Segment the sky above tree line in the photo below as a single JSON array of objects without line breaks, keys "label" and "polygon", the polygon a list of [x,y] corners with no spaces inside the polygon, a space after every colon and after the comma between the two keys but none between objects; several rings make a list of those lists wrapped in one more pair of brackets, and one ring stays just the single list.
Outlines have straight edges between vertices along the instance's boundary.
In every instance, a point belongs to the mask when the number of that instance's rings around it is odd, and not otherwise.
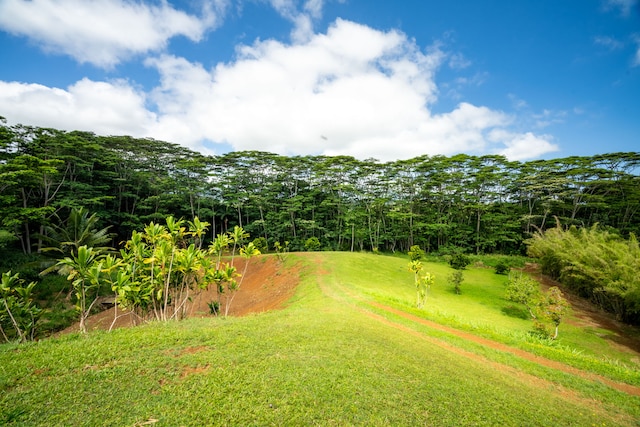
[{"label": "sky above tree line", "polygon": [[350,155],[361,159],[398,160],[426,154],[503,154],[513,161],[640,150],[640,0],[460,0],[452,1],[430,0],[157,0],[0,0],[0,113],[9,123],[88,131],[103,135],[132,135],[178,143],[206,154],[219,154],[234,150],[260,150],[286,155]]}]

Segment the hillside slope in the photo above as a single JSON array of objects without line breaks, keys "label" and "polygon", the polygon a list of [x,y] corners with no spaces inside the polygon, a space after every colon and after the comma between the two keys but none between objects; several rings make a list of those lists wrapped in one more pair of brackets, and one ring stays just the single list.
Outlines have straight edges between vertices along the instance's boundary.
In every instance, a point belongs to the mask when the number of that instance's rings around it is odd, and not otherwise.
[{"label": "hillside slope", "polygon": [[[504,348],[494,348],[487,337],[482,342],[428,322],[430,310],[448,300],[444,289],[433,291],[425,311],[410,310],[414,296],[405,260],[364,254],[317,253],[292,256],[261,283],[271,283],[276,294],[277,280],[271,278],[295,270],[301,277],[296,292],[283,309],[244,317],[198,318],[167,324],[152,324],[110,332],[96,331],[85,337],[74,334],[23,346],[0,346],[0,422],[9,425],[49,426],[142,425],[175,426],[230,425],[516,425],[633,425],[640,416],[640,398],[635,395],[636,380],[631,378],[625,391],[610,384],[624,382],[578,368],[572,372],[545,365]],[[485,273],[470,271],[469,277],[480,277]]]}]

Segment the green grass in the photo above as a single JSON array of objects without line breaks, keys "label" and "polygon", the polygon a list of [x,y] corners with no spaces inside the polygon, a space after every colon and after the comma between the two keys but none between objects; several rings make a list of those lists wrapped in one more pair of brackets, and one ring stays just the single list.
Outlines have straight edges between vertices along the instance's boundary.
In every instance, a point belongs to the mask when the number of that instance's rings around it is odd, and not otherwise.
[{"label": "green grass", "polygon": [[[254,425],[403,425],[462,426],[466,425],[541,426],[636,425],[634,419],[640,419],[640,399],[582,378],[556,371],[446,334],[366,305],[374,299],[409,309],[414,303],[413,277],[406,267],[407,260],[363,254],[319,253],[300,257],[292,253],[286,263],[308,263],[301,285],[286,309],[242,318],[192,319],[177,323],[156,323],[130,329],[91,333],[87,336],[71,335],[30,344],[0,346],[0,424],[11,426],[128,426],[148,424],[159,426]],[[437,275],[436,286],[431,289],[426,309],[418,313],[472,328],[488,327],[497,335],[508,330],[525,331],[529,326],[525,320],[508,316],[501,311],[504,302],[494,301],[501,293],[503,276],[493,277],[492,270],[468,269],[461,295],[454,295],[444,283],[450,268],[444,264],[429,264],[428,269]]]}]

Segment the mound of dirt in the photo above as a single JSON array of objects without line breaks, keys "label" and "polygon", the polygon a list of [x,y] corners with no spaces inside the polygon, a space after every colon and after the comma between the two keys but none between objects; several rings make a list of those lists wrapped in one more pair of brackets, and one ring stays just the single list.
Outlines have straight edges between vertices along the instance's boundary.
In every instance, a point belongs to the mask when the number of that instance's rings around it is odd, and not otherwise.
[{"label": "mound of dirt", "polygon": [[[258,313],[281,308],[294,293],[300,279],[300,267],[282,269],[279,260],[274,256],[262,256],[250,260],[243,281],[232,302],[228,314],[232,316],[244,316],[251,313]],[[110,328],[116,315],[121,315],[114,324],[114,328],[133,326],[134,322],[133,315],[128,315],[120,309],[114,307],[91,316],[87,319],[87,330],[105,330]],[[186,309],[190,316],[200,317],[211,316],[208,303],[217,300],[216,290],[213,287],[194,296],[192,302]],[[237,258],[234,263],[240,274],[244,271],[246,260]],[[61,333],[77,332],[79,327],[76,323]]]}]

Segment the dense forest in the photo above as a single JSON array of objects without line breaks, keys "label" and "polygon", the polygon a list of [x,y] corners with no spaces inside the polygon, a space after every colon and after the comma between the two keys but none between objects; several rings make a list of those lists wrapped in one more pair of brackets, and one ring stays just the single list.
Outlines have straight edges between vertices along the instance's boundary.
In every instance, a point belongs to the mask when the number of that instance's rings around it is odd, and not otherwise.
[{"label": "dense forest", "polygon": [[0,247],[14,246],[25,253],[37,252],[48,225],[66,217],[73,207],[85,207],[100,218],[102,228],[110,225],[116,247],[148,222],[162,220],[168,215],[190,219],[196,216],[211,223],[211,237],[240,225],[255,238],[264,236],[271,248],[275,242],[288,242],[291,250],[303,249],[309,238],[317,238],[322,249],[349,250],[406,251],[415,244],[430,252],[524,253],[523,241],[535,230],[564,225],[611,227],[624,236],[640,232],[640,153],[619,153],[514,163],[501,156],[437,155],[383,163],[374,159],[360,160],[345,156],[285,156],[255,151],[206,156],[173,143],[125,136],[99,136],[89,132],[67,131],[21,125],[10,126],[2,119],[0,133]]}]

